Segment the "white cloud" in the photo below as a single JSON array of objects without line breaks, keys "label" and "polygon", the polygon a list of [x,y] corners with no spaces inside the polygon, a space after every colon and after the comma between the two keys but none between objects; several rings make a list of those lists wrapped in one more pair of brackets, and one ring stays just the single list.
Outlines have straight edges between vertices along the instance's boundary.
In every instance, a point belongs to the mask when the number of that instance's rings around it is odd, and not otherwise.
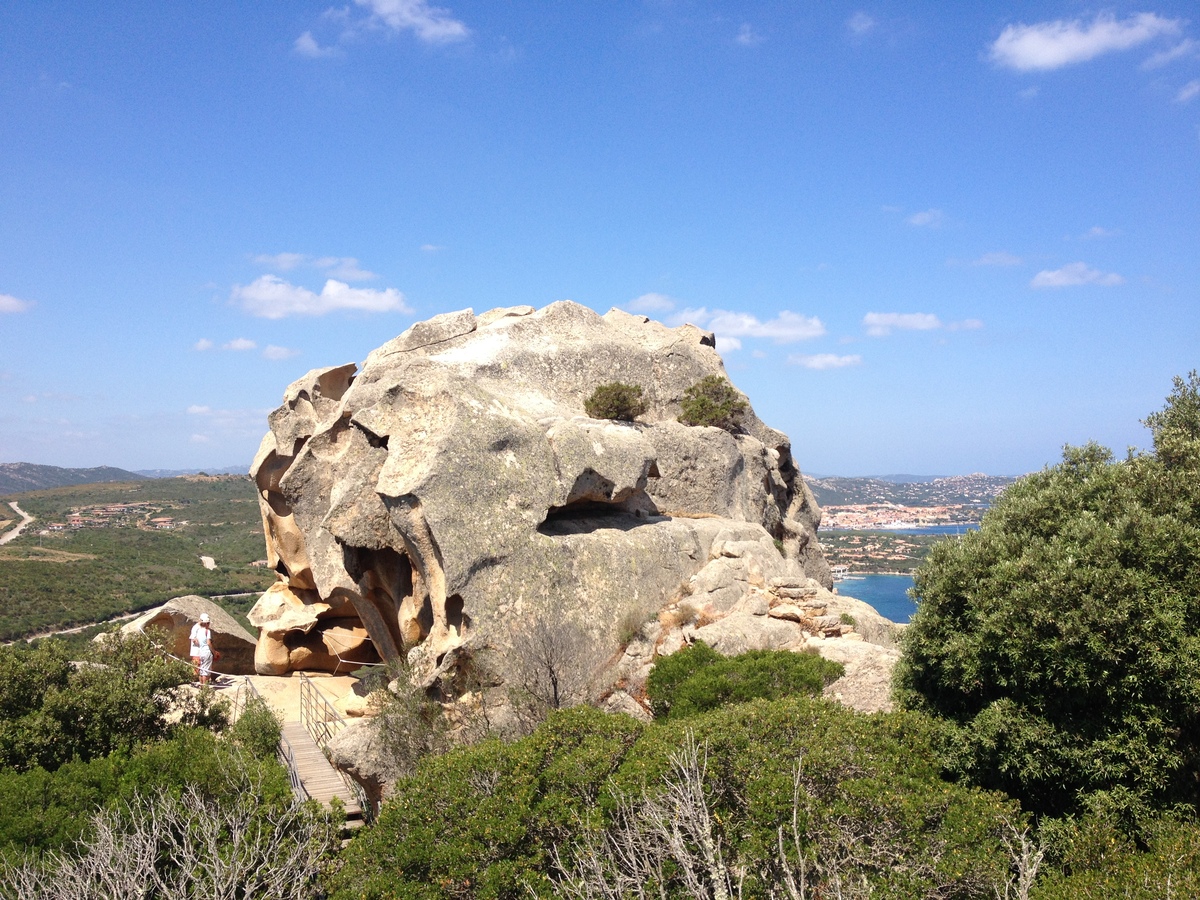
[{"label": "white cloud", "polygon": [[669,311],[675,309],[675,301],[670,297],[660,293],[650,292],[639,296],[630,302],[629,306],[630,310],[644,313]]},{"label": "white cloud", "polygon": [[310,31],[306,31],[297,38],[293,45],[294,52],[302,56],[313,59],[323,58],[338,55],[337,47],[321,47]]},{"label": "white cloud", "polygon": [[465,40],[471,33],[463,22],[452,17],[449,10],[429,6],[426,0],[355,0],[356,4],[369,10],[373,21],[378,21],[395,32],[410,31],[421,41],[433,44],[442,44]]},{"label": "white cloud", "polygon": [[739,45],[749,47],[756,46],[764,41],[763,37],[756,33],[751,25],[745,23],[740,26],[735,42]]},{"label": "white cloud", "polygon": [[870,312],[863,317],[863,324],[869,336],[880,337],[889,335],[893,330],[933,330],[943,327],[940,320],[935,314],[917,313],[882,313]]},{"label": "white cloud", "polygon": [[253,261],[262,267],[276,271],[287,272],[301,267],[314,269],[322,272],[329,276],[346,281],[361,281],[372,280],[378,277],[375,273],[366,270],[361,267],[357,258],[328,256],[314,257],[303,254],[285,252],[277,254],[260,254],[253,257]]},{"label": "white cloud", "polygon": [[742,345],[741,340],[735,337],[730,337],[718,335],[716,338],[716,350],[721,354],[737,351],[742,349]]},{"label": "white cloud", "polygon": [[1105,273],[1089,267],[1082,262],[1076,262],[1055,270],[1044,270],[1036,274],[1030,283],[1033,288],[1055,288],[1088,285],[1113,286],[1123,284],[1125,279],[1117,273]]},{"label": "white cloud", "polygon": [[848,29],[856,36],[864,36],[875,28],[876,22],[871,16],[861,11],[857,11],[846,23]]},{"label": "white cloud", "polygon": [[1164,35],[1178,33],[1180,26],[1179,20],[1166,19],[1152,13],[1138,13],[1120,21],[1110,14],[1100,14],[1090,24],[1079,20],[1054,20],[1031,25],[1021,24],[1007,26],[990,48],[991,59],[997,64],[1020,71],[1051,70],[1087,61],[1106,53],[1127,50]]},{"label": "white cloud", "polygon": [[14,296],[5,294],[0,294],[0,313],[19,313],[28,310],[32,305],[30,302],[22,300]]},{"label": "white cloud", "polygon": [[929,209],[929,210],[918,212],[908,217],[906,221],[911,225],[915,227],[925,227],[936,228],[941,226],[944,220],[944,215],[941,210],[935,209]]},{"label": "white cloud", "polygon": [[233,351],[247,351],[256,349],[257,345],[255,341],[243,338],[238,338],[230,341],[223,345],[221,349]]},{"label": "white cloud", "polygon": [[265,359],[277,361],[290,358],[299,354],[299,350],[284,347],[275,345],[269,345],[264,348],[262,355]]},{"label": "white cloud", "polygon": [[1022,99],[1031,100],[1037,97],[1040,92],[1040,86],[1035,85],[1024,88],[1018,92],[1018,96]]},{"label": "white cloud", "polygon": [[445,249],[445,246],[428,243],[421,245],[420,250],[425,253],[436,253]]},{"label": "white cloud", "polygon": [[1192,56],[1200,56],[1200,41],[1188,37],[1173,47],[1155,54],[1150,57],[1142,64],[1142,68],[1147,70],[1159,68],[1180,59]]},{"label": "white cloud", "polygon": [[1020,257],[1004,251],[997,251],[983,254],[980,258],[972,261],[971,265],[976,266],[988,266],[1005,267],[1021,265],[1023,261]]},{"label": "white cloud", "polygon": [[211,350],[214,346],[214,342],[206,338],[201,338],[193,345],[193,349],[200,352]]},{"label": "white cloud", "polygon": [[401,292],[393,288],[383,290],[352,288],[347,284],[333,279],[327,280],[320,294],[285,281],[275,275],[263,275],[247,286],[235,285],[231,292],[231,300],[253,315],[264,318],[277,319],[293,315],[321,316],[336,310],[352,309],[370,312],[412,312]]},{"label": "white cloud", "polygon": [[1099,226],[1094,226],[1081,235],[1081,239],[1089,240],[1092,239],[1102,239],[1114,237],[1120,233],[1116,230],[1110,229]]},{"label": "white cloud", "polygon": [[826,330],[819,318],[805,316],[785,310],[780,312],[774,319],[764,322],[751,314],[732,311],[699,309],[685,309],[671,318],[680,322],[689,321],[726,339],[746,337],[769,338],[778,343],[787,343],[815,338],[825,334]]},{"label": "white cloud", "polygon": [[212,411],[211,407],[204,405],[192,405],[187,408],[187,413],[190,415],[209,415]]},{"label": "white cloud", "polygon": [[198,444],[206,444],[211,442],[211,440],[207,435],[201,434],[193,434],[190,438],[190,442]]},{"label": "white cloud", "polygon": [[809,355],[789,355],[786,362],[790,365],[796,365],[815,370],[825,370],[859,365],[863,362],[861,355],[840,355],[828,353]]},{"label": "white cloud", "polygon": [[1185,103],[1189,102],[1200,94],[1200,78],[1190,82],[1181,88],[1174,100],[1178,103]]}]

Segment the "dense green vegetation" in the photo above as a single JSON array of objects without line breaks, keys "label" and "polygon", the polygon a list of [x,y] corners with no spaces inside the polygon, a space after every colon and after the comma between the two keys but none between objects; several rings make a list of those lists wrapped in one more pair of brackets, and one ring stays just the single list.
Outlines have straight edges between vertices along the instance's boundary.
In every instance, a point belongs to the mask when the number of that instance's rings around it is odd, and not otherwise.
[{"label": "dense green vegetation", "polygon": [[[37,519],[21,537],[0,548],[0,640],[10,640],[46,630],[93,622],[125,612],[148,608],[178,595],[261,592],[275,579],[269,570],[249,566],[265,552],[255,488],[248,478],[233,477],[211,480],[175,479],[67,487],[17,495],[21,508]],[[50,523],[65,522],[72,509],[131,502],[146,503],[153,511],[127,523],[44,533]],[[145,528],[145,519],[162,514],[177,520],[172,531]],[[200,565],[200,555],[213,557],[218,567],[211,571]]]},{"label": "dense green vegetation", "polygon": [[[987,897],[1008,875],[1000,837],[1018,815],[1015,804],[1000,796],[942,782],[935,761],[933,723],[917,715],[863,716],[822,700],[800,699],[740,704],[677,722],[649,726],[582,707],[555,713],[529,737],[510,744],[492,741],[425,760],[414,777],[400,780],[378,823],[353,841],[333,887],[336,898],[416,898],[553,896],[564,892],[575,862],[590,859],[632,816],[652,832],[642,800],[674,785],[686,788],[696,807],[665,809],[658,826],[698,824],[721,850],[727,869],[744,871],[744,895],[755,898],[806,866],[810,883],[834,879],[871,885],[877,897]],[[679,864],[666,864],[661,873],[669,896],[713,896],[686,892]],[[656,835],[645,833],[644,847],[652,850]],[[785,851],[780,851],[780,827],[786,836]]]},{"label": "dense green vegetation", "polygon": [[786,651],[750,651],[734,657],[725,657],[698,640],[692,645],[659,660],[652,671],[646,685],[647,695],[656,718],[681,719],[728,705],[758,699],[772,700],[801,695],[818,696],[825,687],[844,674],[844,666],[811,653],[794,653]]},{"label": "dense green vegetation", "polygon": [[682,411],[678,419],[683,424],[695,426],[714,426],[731,432],[738,431],[749,404],[738,391],[723,377],[711,374],[685,390],[684,395],[680,402]]},{"label": "dense green vegetation", "polygon": [[228,726],[229,705],[207,690],[196,693],[180,686],[191,677],[188,666],[165,659],[146,637],[112,638],[90,648],[88,656],[71,663],[57,641],[0,649],[0,896],[18,898],[100,897],[179,898],[184,897],[273,898],[277,900],[309,900],[317,895],[317,876],[332,860],[338,841],[338,822],[314,804],[294,800],[287,773],[274,757],[281,730],[277,718],[260,702],[250,702],[234,725]]},{"label": "dense green vegetation", "polygon": [[1034,812],[1049,815],[1077,814],[1102,806],[1131,819],[1180,802],[1194,808],[1200,798],[1200,418],[1196,411],[1200,381],[1178,381],[1165,411],[1150,418],[1156,452],[1117,460],[1096,444],[1066,448],[1062,463],[1018,482],[1002,496],[976,533],[938,545],[915,578],[919,607],[908,632],[897,691],[905,705],[945,718],[954,725],[951,754],[954,769],[976,783],[1009,793]]},{"label": "dense green vegetation", "polygon": [[585,412],[592,418],[631,422],[646,411],[647,405],[643,397],[643,388],[639,385],[632,385],[620,382],[613,382],[598,386],[584,403]]}]

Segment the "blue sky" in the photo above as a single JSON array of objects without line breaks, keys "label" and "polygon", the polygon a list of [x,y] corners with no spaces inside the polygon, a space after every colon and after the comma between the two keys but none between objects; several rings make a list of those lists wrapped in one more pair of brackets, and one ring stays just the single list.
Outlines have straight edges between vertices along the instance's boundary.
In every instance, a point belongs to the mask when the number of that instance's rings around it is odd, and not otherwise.
[{"label": "blue sky", "polygon": [[1078,3],[542,2],[352,0],[348,3],[18,3],[0,12],[0,461],[135,468],[216,467],[248,463],[285,386],[310,368],[356,361],[415,321],[444,311],[573,299],[602,312],[615,306],[714,329],[731,376],[766,421],[790,434],[802,470],[823,474],[1021,474],[1057,460],[1062,445],[1094,438],[1120,451],[1149,443],[1139,420],[1162,404],[1173,377],[1200,365],[1200,15],[1193,1],[1096,6]]}]

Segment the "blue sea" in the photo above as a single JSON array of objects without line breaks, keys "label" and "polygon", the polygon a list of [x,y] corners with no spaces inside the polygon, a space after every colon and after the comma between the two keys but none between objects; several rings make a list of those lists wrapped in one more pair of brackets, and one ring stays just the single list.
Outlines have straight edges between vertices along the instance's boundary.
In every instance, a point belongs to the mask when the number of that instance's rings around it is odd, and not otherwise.
[{"label": "blue sea", "polygon": [[908,597],[907,592],[913,585],[913,577],[905,575],[862,575],[848,577],[834,584],[838,592],[863,601],[871,605],[883,616],[897,623],[907,623],[916,610],[916,604]]},{"label": "blue sea", "polygon": [[972,530],[978,530],[979,525],[955,524],[893,529],[889,528],[863,529],[888,534],[929,534],[960,535]]}]

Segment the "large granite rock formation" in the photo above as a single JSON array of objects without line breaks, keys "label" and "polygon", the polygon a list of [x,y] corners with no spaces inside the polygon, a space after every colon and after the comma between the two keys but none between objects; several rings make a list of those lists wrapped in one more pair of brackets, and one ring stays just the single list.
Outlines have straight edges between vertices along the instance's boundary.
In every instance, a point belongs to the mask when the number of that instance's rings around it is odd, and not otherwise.
[{"label": "large granite rock formation", "polygon": [[[265,675],[305,668],[344,670],[374,658],[409,657],[435,669],[447,652],[469,640],[504,650],[530,621],[541,619],[584,631],[600,655],[616,653],[621,622],[649,620],[703,569],[719,605],[735,604],[746,586],[774,577],[810,578],[829,588],[830,574],[814,535],[821,515],[792,458],[788,438],[747,412],[741,434],[677,422],[685,389],[709,374],[725,375],[712,335],[688,324],[675,329],[615,309],[603,316],[573,302],[559,302],[536,311],[530,307],[450,313],[420,323],[370,354],[360,373],[354,364],[313,370],[288,388],[252,467],[261,498],[269,560],[280,576],[249,616],[260,631],[255,668]],[[634,424],[589,419],[583,402],[598,385],[614,381],[640,384],[649,408]]]}]

